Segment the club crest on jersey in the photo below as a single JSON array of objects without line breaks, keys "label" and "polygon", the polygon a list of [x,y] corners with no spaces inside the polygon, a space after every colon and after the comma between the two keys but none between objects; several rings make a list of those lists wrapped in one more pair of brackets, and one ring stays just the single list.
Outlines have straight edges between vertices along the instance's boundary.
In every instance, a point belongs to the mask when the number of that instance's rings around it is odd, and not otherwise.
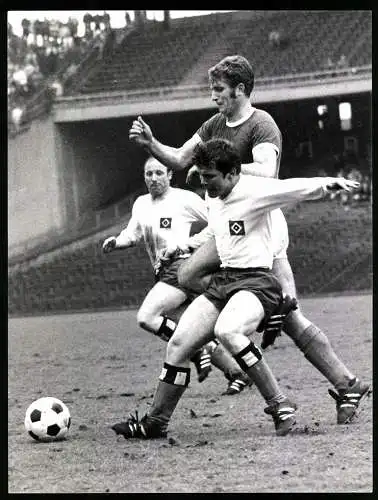
[{"label": "club crest on jersey", "polygon": [[172,218],[167,217],[164,217],[160,218],[160,228],[167,229],[171,229],[172,222]]},{"label": "club crest on jersey", "polygon": [[245,235],[245,232],[244,221],[231,221],[230,219],[229,223],[229,227],[230,235],[235,236],[240,236]]}]

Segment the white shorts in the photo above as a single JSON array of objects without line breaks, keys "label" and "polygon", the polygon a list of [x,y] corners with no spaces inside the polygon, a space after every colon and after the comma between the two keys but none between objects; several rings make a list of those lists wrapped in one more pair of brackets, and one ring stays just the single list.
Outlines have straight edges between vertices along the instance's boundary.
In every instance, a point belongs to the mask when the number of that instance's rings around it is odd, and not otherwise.
[{"label": "white shorts", "polygon": [[276,209],[271,211],[272,230],[273,250],[273,259],[283,258],[287,258],[287,250],[289,243],[288,226],[285,218],[281,209]]}]

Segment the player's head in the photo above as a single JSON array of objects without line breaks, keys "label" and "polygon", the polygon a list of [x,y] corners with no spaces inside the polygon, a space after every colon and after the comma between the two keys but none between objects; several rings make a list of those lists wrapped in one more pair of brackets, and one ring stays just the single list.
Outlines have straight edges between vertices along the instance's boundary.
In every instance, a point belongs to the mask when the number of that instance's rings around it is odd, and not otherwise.
[{"label": "player's head", "polygon": [[241,167],[241,162],[240,157],[236,149],[231,142],[224,139],[212,139],[208,141],[200,143],[196,146],[193,156],[193,162],[198,168],[202,184],[206,188],[207,192],[210,197],[218,197],[223,198],[228,195],[239,178]]},{"label": "player's head", "polygon": [[144,167],[144,179],[148,190],[152,197],[155,198],[162,196],[169,188],[172,177],[172,170],[168,168],[163,164],[159,161],[153,157],[149,157],[146,161]]},{"label": "player's head", "polygon": [[230,114],[227,108],[233,105],[234,106],[239,102],[244,102],[249,99],[254,86],[254,73],[251,65],[247,59],[239,54],[226,57],[208,70],[210,87],[212,92],[212,100],[219,106],[219,111],[225,114]]}]

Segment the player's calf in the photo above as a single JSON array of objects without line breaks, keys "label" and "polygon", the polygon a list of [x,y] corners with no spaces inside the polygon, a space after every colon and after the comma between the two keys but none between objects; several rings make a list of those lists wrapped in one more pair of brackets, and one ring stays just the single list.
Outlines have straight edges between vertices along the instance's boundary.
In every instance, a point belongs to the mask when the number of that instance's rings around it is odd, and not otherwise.
[{"label": "player's calf", "polygon": [[264,409],[264,412],[272,417],[275,427],[276,435],[281,436],[287,435],[296,423],[295,413],[297,406],[288,399],[281,391],[277,381],[263,357],[260,348],[252,342],[234,356],[239,365],[248,375],[255,384],[260,393],[268,404],[268,407]]}]

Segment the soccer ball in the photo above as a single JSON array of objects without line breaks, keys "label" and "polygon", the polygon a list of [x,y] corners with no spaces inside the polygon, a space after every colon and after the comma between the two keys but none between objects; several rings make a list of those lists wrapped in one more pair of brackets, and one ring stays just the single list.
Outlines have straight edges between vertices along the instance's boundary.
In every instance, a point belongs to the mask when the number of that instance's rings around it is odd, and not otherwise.
[{"label": "soccer ball", "polygon": [[63,439],[68,432],[71,422],[70,413],[66,405],[58,399],[53,397],[44,397],[34,401],[27,409],[25,417],[25,427],[30,436],[37,441],[51,441]]}]

